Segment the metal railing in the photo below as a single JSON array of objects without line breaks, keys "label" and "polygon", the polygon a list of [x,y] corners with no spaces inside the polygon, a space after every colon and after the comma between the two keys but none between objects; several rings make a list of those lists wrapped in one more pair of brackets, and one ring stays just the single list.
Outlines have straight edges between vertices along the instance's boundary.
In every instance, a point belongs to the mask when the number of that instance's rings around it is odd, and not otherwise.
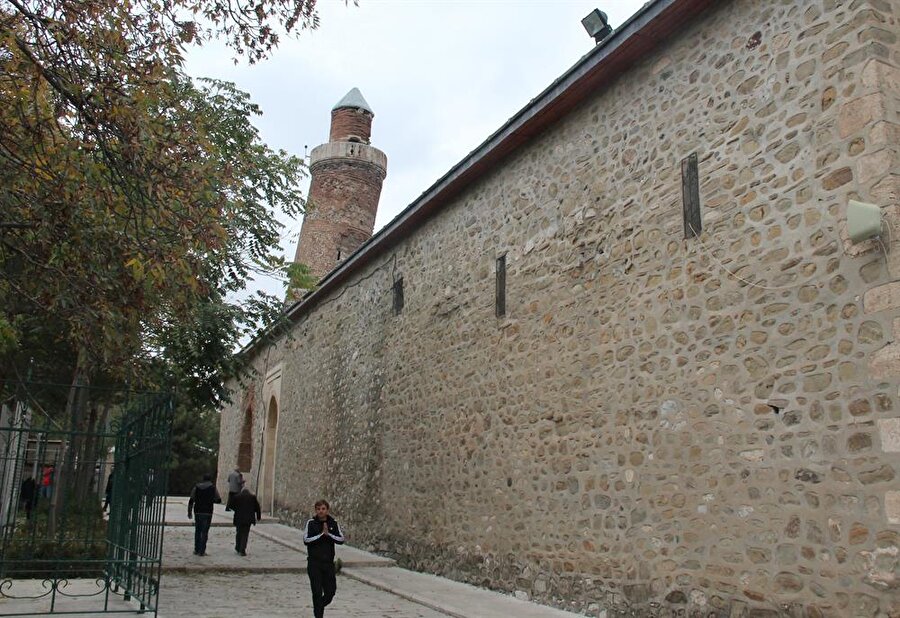
[{"label": "metal railing", "polygon": [[[3,406],[0,418],[0,543],[0,615],[23,615],[156,612],[159,591],[173,407],[171,395],[106,391],[73,393],[71,386],[66,396],[54,392],[54,385],[23,384]],[[73,401],[84,407],[76,411]]]}]

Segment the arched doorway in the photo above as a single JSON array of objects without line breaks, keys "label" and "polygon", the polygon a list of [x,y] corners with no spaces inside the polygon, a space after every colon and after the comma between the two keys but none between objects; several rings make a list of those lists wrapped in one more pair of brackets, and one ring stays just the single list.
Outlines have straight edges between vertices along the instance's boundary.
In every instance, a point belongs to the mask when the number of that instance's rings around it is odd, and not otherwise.
[{"label": "arched doorway", "polygon": [[277,440],[278,406],[276,399],[272,397],[269,403],[266,421],[263,449],[263,461],[262,478],[259,492],[260,504],[263,511],[270,513],[274,513],[274,502],[275,460]]},{"label": "arched doorway", "polygon": [[238,452],[236,468],[249,475],[253,463],[252,444],[253,407],[252,402],[245,407],[244,416],[238,448]]}]

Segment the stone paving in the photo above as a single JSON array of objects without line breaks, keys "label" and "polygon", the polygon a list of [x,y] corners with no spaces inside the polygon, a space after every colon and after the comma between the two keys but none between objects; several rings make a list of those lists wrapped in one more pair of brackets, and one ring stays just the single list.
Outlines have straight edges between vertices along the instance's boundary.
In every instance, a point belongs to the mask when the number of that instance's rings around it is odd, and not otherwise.
[{"label": "stone paving", "polygon": [[[207,548],[207,557],[194,556],[192,552],[194,531],[192,521],[187,519],[187,498],[170,497],[167,502],[165,539],[163,557],[163,569],[167,572],[179,572],[250,570],[259,571],[306,572],[306,549],[302,541],[302,531],[279,523],[265,516],[259,525],[253,526],[247,550],[248,557],[238,556],[233,549],[235,531],[231,524],[232,514],[225,511],[223,505],[216,505]],[[337,555],[348,567],[393,566],[395,561],[345,545],[337,548]]]},{"label": "stone paving", "polygon": [[[247,616],[311,616],[312,609],[305,569],[306,551],[300,530],[280,524],[266,517],[251,529],[247,558],[236,555],[233,549],[234,532],[230,524],[232,515],[216,504],[206,557],[192,556],[193,531],[186,516],[186,498],[169,498],[167,504],[163,586],[160,598],[160,616],[223,617],[242,613]],[[337,553],[344,563],[344,570],[338,580],[338,596],[325,615],[350,618],[405,618],[420,617],[487,618],[573,618],[574,614],[524,601],[505,595],[434,576],[401,569],[390,559],[345,545],[337,548]]]},{"label": "stone paving", "polygon": [[[312,618],[312,608],[308,580],[305,574],[285,574],[271,575],[252,573],[242,575],[206,573],[185,575],[164,575],[163,588],[160,597],[160,618],[192,617],[197,618],[271,617]],[[327,618],[447,618],[446,614],[345,577],[338,577],[338,594],[326,612]]]},{"label": "stone paving", "polygon": [[246,557],[239,556],[234,549],[235,535],[233,527],[223,528],[217,527],[210,530],[206,556],[197,556],[193,554],[194,528],[168,526],[165,532],[163,559],[163,573],[217,570],[224,571],[243,571],[250,570],[258,572],[274,571],[306,573],[306,554],[284,546],[256,534],[251,534],[248,545]]},{"label": "stone paving", "polygon": [[[308,581],[304,573],[259,573],[254,570],[250,572],[217,572],[164,574],[159,599],[159,618],[231,618],[238,616],[249,618],[312,617],[312,607]],[[339,577],[338,592],[326,615],[336,618],[447,618],[447,614],[351,579]],[[0,599],[0,617],[50,611],[50,602],[48,597],[39,601],[24,599]],[[93,610],[104,602],[101,596],[70,598],[57,596],[56,611],[78,612]],[[39,580],[26,580],[3,592],[10,594],[35,595],[44,591]],[[66,591],[71,594],[90,594],[99,590],[92,581],[78,580],[70,584]],[[131,605],[112,595],[109,600],[110,609],[119,612],[130,610]],[[79,614],[85,618],[104,618],[102,613]]]},{"label": "stone paving", "polygon": [[[313,616],[308,580],[305,574],[306,554],[301,531],[266,519],[252,529],[246,557],[238,556],[233,549],[234,531],[230,523],[231,515],[217,505],[205,558],[193,555],[193,529],[186,515],[186,498],[169,498],[164,539],[163,570],[158,617],[231,618],[238,615],[247,618],[305,618]],[[572,614],[434,576],[401,569],[392,560],[344,545],[337,550],[345,566],[338,580],[338,593],[325,615],[331,618],[574,618]],[[0,615],[20,615],[49,610],[48,600],[19,600],[0,597]],[[95,596],[77,599],[61,598],[57,610],[93,611],[103,599]],[[42,583],[37,580],[15,581],[4,593],[33,596],[42,593]],[[70,583],[69,592],[86,593],[97,589],[93,581],[78,580]],[[129,604],[112,596],[109,607],[118,611],[128,610]],[[103,613],[79,614],[88,618],[102,618]]]},{"label": "stone paving", "polygon": [[[106,605],[110,611],[122,612],[135,609],[133,604],[123,601],[121,597],[112,594],[106,595],[102,586],[93,580],[77,580],[61,583],[60,593],[54,597],[50,592],[50,588],[41,580],[27,579],[29,580],[5,580],[0,587],[0,616],[32,615],[51,612],[51,606],[54,612],[86,612],[95,611]],[[108,614],[94,613],[78,614],[86,618],[100,618]]]}]

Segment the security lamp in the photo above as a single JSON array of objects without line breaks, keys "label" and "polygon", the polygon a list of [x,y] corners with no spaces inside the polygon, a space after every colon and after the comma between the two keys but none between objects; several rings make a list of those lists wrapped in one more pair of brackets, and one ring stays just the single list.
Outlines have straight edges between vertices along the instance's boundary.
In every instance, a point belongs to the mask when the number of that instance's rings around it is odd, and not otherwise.
[{"label": "security lamp", "polygon": [[581,22],[588,34],[594,38],[595,43],[599,43],[612,33],[612,29],[609,25],[607,15],[598,9],[594,9],[591,13],[581,20]]}]

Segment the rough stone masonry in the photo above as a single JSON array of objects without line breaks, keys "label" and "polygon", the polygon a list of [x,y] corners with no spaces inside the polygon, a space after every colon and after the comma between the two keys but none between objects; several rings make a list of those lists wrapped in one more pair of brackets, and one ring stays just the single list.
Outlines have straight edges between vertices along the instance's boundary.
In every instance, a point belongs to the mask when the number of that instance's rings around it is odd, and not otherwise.
[{"label": "rough stone masonry", "polygon": [[[404,564],[600,616],[900,616],[900,213],[898,209],[900,60],[899,0],[721,0],[695,12],[676,32],[533,139],[521,145],[404,236],[359,263],[346,277],[294,311],[292,331],[270,344],[263,338],[246,351],[257,378],[235,386],[235,403],[222,411],[220,471],[232,468],[243,443],[253,467],[245,473],[268,507],[298,522],[318,497],[328,497],[354,544],[389,553]],[[681,160],[697,153],[703,234],[686,240],[682,220]],[[852,198],[882,206],[885,231],[881,238],[853,245],[846,233],[846,204]],[[506,315],[495,312],[496,263],[506,256]],[[396,311],[391,292],[402,277],[404,306]],[[684,4],[683,0],[657,0],[647,10]]]}]

